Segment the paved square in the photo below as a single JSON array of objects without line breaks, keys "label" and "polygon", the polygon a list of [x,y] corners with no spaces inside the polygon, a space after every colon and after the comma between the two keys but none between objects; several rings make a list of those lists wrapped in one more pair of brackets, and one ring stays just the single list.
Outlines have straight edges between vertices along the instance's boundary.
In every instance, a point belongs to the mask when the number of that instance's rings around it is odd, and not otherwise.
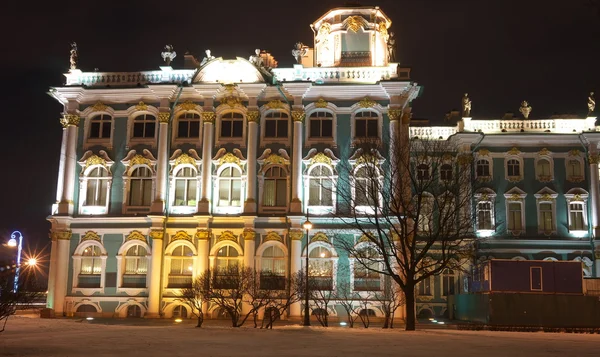
[{"label": "paved square", "polygon": [[139,320],[135,325],[123,325],[129,321],[106,324],[82,320],[29,318],[17,316],[10,319],[6,331],[0,334],[0,356],[164,356],[341,356],[492,356],[598,356],[600,345],[600,335],[591,335],[543,333],[522,333],[444,330],[424,330],[413,332],[406,332],[402,330],[332,328],[289,326],[276,326],[274,330],[263,330],[246,327],[235,329],[229,327],[209,325],[201,329],[195,328],[192,320],[177,325],[168,320],[155,321]]}]

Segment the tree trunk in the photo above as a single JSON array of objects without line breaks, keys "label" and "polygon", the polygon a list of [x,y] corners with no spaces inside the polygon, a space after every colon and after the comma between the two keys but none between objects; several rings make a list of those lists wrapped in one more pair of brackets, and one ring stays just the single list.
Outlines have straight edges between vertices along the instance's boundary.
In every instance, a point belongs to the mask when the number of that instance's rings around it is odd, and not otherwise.
[{"label": "tree trunk", "polygon": [[202,327],[203,321],[203,315],[204,314],[200,313],[197,318],[197,326],[195,327],[199,328]]},{"label": "tree trunk", "polygon": [[382,328],[385,329],[389,328],[390,314],[386,311],[385,313],[384,324]]},{"label": "tree trunk", "polygon": [[414,288],[407,287],[405,290],[405,298],[406,320],[406,326],[405,330],[410,331],[414,331],[416,328],[415,304],[415,297]]}]

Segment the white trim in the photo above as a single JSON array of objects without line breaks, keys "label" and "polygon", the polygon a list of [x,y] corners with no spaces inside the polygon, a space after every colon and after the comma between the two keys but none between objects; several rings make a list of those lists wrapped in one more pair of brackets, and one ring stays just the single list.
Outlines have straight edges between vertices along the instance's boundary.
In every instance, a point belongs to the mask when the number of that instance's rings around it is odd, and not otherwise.
[{"label": "white trim", "polygon": [[[518,182],[523,180],[524,174],[524,161],[521,153],[517,154],[513,154],[507,153],[506,152],[504,160],[504,172],[505,180],[512,182]],[[518,167],[519,175],[509,175],[508,168],[508,161],[514,160],[518,163]]]},{"label": "white trim", "polygon": [[[337,187],[336,183],[339,178],[335,169],[335,164],[329,165],[322,163],[315,163],[311,165],[307,165],[305,161],[305,166],[306,168],[303,175],[304,187],[304,193],[305,211],[310,210],[310,214],[321,215],[333,214],[336,212],[337,200]],[[332,174],[328,176],[319,176],[322,178],[330,179],[332,184],[331,189],[332,206],[309,206],[310,198],[310,180],[313,178],[317,178],[317,176],[311,176],[311,171],[320,166],[327,167]],[[321,186],[321,190],[326,189]]]},{"label": "white trim", "polygon": [[[536,179],[541,182],[546,182],[553,181],[554,179],[554,162],[553,158],[552,153],[548,153],[543,155],[537,154],[534,160],[534,167],[535,171]],[[548,176],[544,175],[538,170],[538,163],[542,160],[546,160],[549,162],[549,166],[550,172]]]},{"label": "white trim", "polygon": [[[589,196],[588,192],[581,188],[573,188],[564,195],[566,200],[567,207],[568,221],[567,219],[569,232],[577,236],[584,236],[588,234],[589,225],[588,212],[588,200]],[[582,211],[583,222],[585,226],[580,230],[572,230],[571,214],[572,212],[571,208],[571,204],[576,204],[578,203],[582,204]]]},{"label": "white trim", "polygon": [[[202,176],[201,170],[199,169],[201,161],[197,160],[195,165],[187,164],[181,164],[171,170],[169,187],[171,200],[170,205],[170,209],[171,213],[176,214],[191,214],[196,213],[199,201],[202,196],[201,191],[201,186],[200,184]],[[196,173],[195,179],[196,183],[196,199],[195,197],[196,204],[192,206],[188,205],[180,206],[175,205],[175,195],[176,187],[177,173],[184,168],[189,168],[193,169]],[[186,179],[184,180],[192,179],[193,181],[193,176],[191,177],[183,178],[179,178],[179,180]],[[174,161],[170,164],[173,165]],[[187,194],[187,187],[186,192]]]},{"label": "white trim", "polygon": [[[236,164],[231,163],[227,163],[220,166],[215,165],[216,169],[212,176],[213,182],[213,195],[216,196],[212,198],[213,205],[213,212],[216,214],[241,214],[243,211],[246,191],[247,175],[244,169]],[[220,193],[219,186],[222,179],[220,175],[224,170],[230,167],[239,171],[240,175],[239,179],[240,181],[240,202],[238,206],[219,206],[220,198]],[[226,180],[231,178],[225,178]],[[229,193],[231,194],[231,189]]]},{"label": "white trim", "polygon": [[[258,196],[259,213],[284,213],[288,212],[288,208],[290,204],[291,178],[290,172],[286,165],[272,164],[268,164],[261,167],[261,169],[258,174],[259,198]],[[263,206],[264,196],[264,189],[265,173],[269,170],[275,167],[279,167],[284,171],[286,180],[286,203],[285,207],[281,206]]]},{"label": "white trim", "polygon": [[[190,144],[194,145],[199,148],[202,147],[203,131],[204,127],[202,117],[202,112],[201,107],[197,105],[195,110],[178,110],[173,114],[172,125],[171,141],[174,146],[179,146],[182,144]],[[196,114],[200,116],[198,120],[200,128],[199,129],[199,138],[178,138],[178,129],[179,125],[180,117],[189,113]]]},{"label": "white trim", "polygon": [[[103,146],[109,149],[109,150],[113,148],[114,138],[116,123],[116,118],[114,115],[114,110],[108,106],[106,110],[89,112],[81,116],[84,121],[84,138],[83,149],[86,150],[94,146]],[[98,116],[103,116],[101,115],[111,116],[111,126],[110,135],[107,139],[106,137],[100,138],[90,138],[91,124],[92,119]],[[84,114],[85,112],[88,110],[84,110]]]},{"label": "white trim", "polygon": [[383,122],[383,109],[378,103],[375,107],[365,108],[360,107],[358,103],[351,107],[351,118],[350,122],[351,126],[351,144],[358,140],[363,138],[356,138],[356,114],[363,112],[371,112],[377,114],[377,138],[381,140],[383,133],[382,134]]},{"label": "white trim", "polygon": [[[260,147],[264,147],[270,144],[281,144],[287,147],[291,146],[293,123],[294,123],[291,119],[291,115],[286,104],[286,109],[267,109],[265,104],[260,109],[260,124],[259,128],[260,132]],[[288,128],[287,137],[265,137],[267,115],[271,113],[281,113],[287,115]],[[283,118],[278,119],[276,118],[267,118],[273,120],[283,120]]]},{"label": "white trim", "polygon": [[[137,110],[135,105],[127,109],[128,116],[127,121],[127,143],[126,147],[127,151],[130,147],[137,145],[148,145],[152,147],[152,148],[156,148],[159,129],[159,125],[160,125],[158,116],[159,112],[157,108],[147,104],[147,110]],[[154,116],[155,120],[155,132],[153,137],[147,138],[133,138],[134,126],[135,118],[141,115],[150,115]]]},{"label": "white trim", "polygon": [[[328,102],[326,107],[322,108],[316,108],[315,103],[311,103],[305,107],[305,114],[304,135],[305,139],[304,144],[305,147],[310,147],[316,144],[327,144],[333,147],[337,147],[337,109],[338,109],[336,105]],[[310,116],[314,113],[319,111],[328,112],[332,114],[332,138],[310,138]]]},{"label": "white trim", "polygon": [[[86,296],[90,296],[96,293],[104,294],[106,268],[107,252],[102,243],[92,240],[88,240],[80,243],[76,248],[72,257],[73,264],[72,265],[72,287],[71,291],[74,293],[79,292]],[[83,258],[83,251],[89,246],[94,246],[99,248],[101,253],[98,257],[101,261],[100,286],[96,288],[88,288],[78,287],[78,280],[81,269],[81,261]]]},{"label": "white trim", "polygon": [[[495,233],[496,226],[495,221],[495,205],[496,193],[492,190],[488,188],[483,188],[474,194],[475,202],[475,210],[476,214],[475,221],[475,229],[480,236],[485,237],[489,236]],[[491,212],[490,211],[491,217],[491,229],[487,230],[483,230],[478,229],[479,225],[479,203],[489,203]],[[487,195],[487,199],[483,199],[485,195]]]},{"label": "white trim", "polygon": [[[538,233],[548,235],[552,234],[556,234],[557,230],[556,213],[556,199],[559,195],[557,193],[547,188],[544,188],[534,195],[536,199],[537,215],[538,229]],[[544,231],[541,226],[542,224],[542,219],[540,205],[543,203],[548,203],[551,205],[552,223],[552,227],[551,231]],[[543,197],[548,194],[551,198],[551,200],[545,199]]]},{"label": "white trim", "polygon": [[[475,164],[475,169],[474,176],[475,174],[475,179],[486,182],[488,181],[492,181],[493,179],[493,159],[489,154],[485,155],[476,154],[474,162]],[[488,162],[489,170],[489,176],[478,176],[477,171],[477,164],[479,160],[484,160]]]},{"label": "white trim", "polygon": [[[237,106],[233,108],[226,107],[222,104],[217,107],[215,112],[216,120],[215,131],[216,129],[215,138],[215,146],[219,146],[225,144],[236,144],[243,148],[247,147],[247,108],[242,106]],[[221,132],[222,116],[230,113],[237,113],[242,115],[242,119],[231,119],[235,121],[241,120],[242,124],[242,137],[221,137]]]},{"label": "white trim", "polygon": [[[148,292],[148,288],[151,277],[151,247],[146,242],[139,240],[131,240],[123,243],[119,249],[116,256],[117,264],[117,280],[116,291],[125,293],[128,295],[133,296]],[[147,266],[146,277],[146,288],[131,288],[123,287],[123,279],[125,270],[126,258],[126,254],[129,249],[136,245],[142,246],[146,251]]]},{"label": "white trim", "polygon": [[[309,258],[309,266],[310,264],[310,260],[319,259],[325,260],[330,259],[332,262],[332,292],[337,291],[337,284],[338,262],[339,257],[336,250],[332,244],[322,241],[310,242],[310,236],[309,239],[309,244],[310,250],[308,253],[318,247],[325,248],[331,252],[331,257],[329,258]],[[307,246],[305,246],[302,251],[301,260],[301,265],[302,271],[307,271],[306,262]]]},{"label": "white trim", "polygon": [[[525,192],[516,187],[515,187],[508,191],[504,194],[505,200],[505,207],[506,229],[507,233],[514,235],[520,235],[524,234],[526,229],[525,214],[525,199],[527,195]],[[521,207],[521,227],[513,230],[509,229],[510,222],[509,221],[509,207],[511,203],[518,203]],[[514,194],[519,196],[519,200],[510,200]]]},{"label": "white trim", "polygon": [[[567,155],[567,156],[564,161],[565,165],[566,175],[566,180],[570,182],[577,182],[575,183],[583,182],[586,178],[584,160],[581,153],[577,154],[579,155]],[[579,162],[579,168],[581,175],[582,176],[573,176],[570,174],[569,165],[569,161],[572,161],[570,160],[574,160]]]}]

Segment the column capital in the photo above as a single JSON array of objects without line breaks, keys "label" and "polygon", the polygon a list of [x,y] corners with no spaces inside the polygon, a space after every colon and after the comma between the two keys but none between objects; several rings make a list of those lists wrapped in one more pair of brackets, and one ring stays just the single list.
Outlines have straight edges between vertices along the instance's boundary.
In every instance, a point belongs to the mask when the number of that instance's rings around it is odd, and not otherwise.
[{"label": "column capital", "polygon": [[590,165],[597,165],[600,161],[600,154],[596,153],[590,153],[588,157],[588,158]]},{"label": "column capital", "polygon": [[245,229],[242,234],[244,241],[249,240],[254,240],[256,232],[252,229]]},{"label": "column capital", "polygon": [[80,123],[80,119],[79,115],[73,114],[64,114],[62,118],[60,118],[60,122],[64,129],[65,128],[69,126],[73,126],[77,127]]},{"label": "column capital", "polygon": [[303,110],[292,110],[291,113],[292,117],[294,122],[303,122],[305,118],[305,111]]},{"label": "column capital", "polygon": [[195,237],[199,240],[207,240],[209,239],[211,234],[211,230],[209,229],[198,229],[195,235]]},{"label": "column capital", "polygon": [[168,124],[170,120],[171,115],[170,112],[161,112],[159,113],[158,114],[158,119],[159,123],[164,124]]},{"label": "column capital", "polygon": [[462,154],[458,155],[457,160],[458,163],[462,165],[466,165],[470,164],[473,160],[473,158],[472,154],[466,153],[464,154]]},{"label": "column capital", "polygon": [[298,229],[292,229],[294,230],[290,230],[289,234],[292,240],[297,240],[299,241],[303,239],[304,233],[302,230]]},{"label": "column capital", "polygon": [[49,235],[52,241],[63,240],[70,240],[72,236],[72,231],[68,230],[64,231],[51,231]]},{"label": "column capital", "polygon": [[152,240],[156,240],[158,239],[162,240],[164,237],[164,230],[160,229],[151,229],[149,235],[152,239]]},{"label": "column capital", "polygon": [[249,123],[251,122],[256,123],[258,124],[260,115],[259,111],[255,110],[251,110],[247,112],[246,117]]},{"label": "column capital", "polygon": [[389,109],[388,112],[388,116],[390,120],[391,121],[395,121],[400,119],[402,115],[402,110],[400,109]]},{"label": "column capital", "polygon": [[214,123],[215,119],[215,113],[210,111],[203,111],[205,112],[201,112],[202,119],[204,123]]}]

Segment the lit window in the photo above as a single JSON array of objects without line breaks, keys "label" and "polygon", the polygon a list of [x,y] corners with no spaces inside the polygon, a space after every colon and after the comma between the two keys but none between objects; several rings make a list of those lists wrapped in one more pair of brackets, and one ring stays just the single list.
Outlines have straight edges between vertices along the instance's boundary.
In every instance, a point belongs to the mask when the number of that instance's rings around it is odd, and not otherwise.
[{"label": "lit window", "polygon": [[553,232],[554,228],[553,210],[552,203],[548,202],[543,202],[539,204],[540,223],[539,221],[539,230],[545,232]]},{"label": "lit window", "polygon": [[490,175],[490,164],[488,160],[484,159],[479,159],[476,164],[476,171],[477,177],[489,177]]},{"label": "lit window", "polygon": [[193,263],[193,252],[188,246],[181,245],[176,247],[171,254],[168,288],[181,288],[190,287],[192,283]]},{"label": "lit window", "polygon": [[547,159],[539,159],[537,163],[537,169],[538,177],[551,177],[552,175],[550,163]]},{"label": "lit window", "polygon": [[357,252],[359,256],[355,259],[354,266],[354,291],[379,291],[381,288],[381,283],[380,274],[376,271],[380,270],[380,256],[374,248],[368,247],[369,248],[361,249]]},{"label": "lit window", "polygon": [[243,115],[239,113],[234,112],[230,112],[222,115],[220,119],[221,131],[221,137],[238,138],[242,138],[243,134]]},{"label": "lit window", "polygon": [[222,289],[235,288],[238,282],[238,277],[239,253],[233,246],[225,246],[220,248],[217,254],[216,263],[215,288]]},{"label": "lit window", "polygon": [[100,288],[101,284],[102,265],[101,252],[100,248],[91,244],[90,246],[86,247],[82,253],[81,266],[78,278],[78,282],[77,286],[80,288]]},{"label": "lit window", "polygon": [[149,167],[145,166],[139,166],[132,173],[130,179],[129,202],[129,206],[150,206],[152,201],[152,173]]},{"label": "lit window", "polygon": [[513,231],[521,231],[523,226],[522,225],[522,204],[519,202],[509,202],[508,207],[508,230]]},{"label": "lit window", "polygon": [[221,171],[219,178],[219,198],[218,205],[221,207],[233,207],[231,206],[239,207],[241,204],[241,174],[240,170],[234,167],[227,167]]},{"label": "lit window", "polygon": [[376,112],[370,111],[363,111],[355,114],[355,138],[375,138],[379,137],[378,130],[378,121],[379,117]]},{"label": "lit window", "polygon": [[332,255],[330,250],[321,246],[317,246],[312,249],[309,254],[309,278],[314,285],[314,289],[325,290],[333,290],[333,260],[331,259]]},{"label": "lit window", "polygon": [[83,206],[106,206],[107,202],[108,186],[109,177],[108,172],[103,166],[97,166],[92,168],[89,172],[86,177],[86,198]]},{"label": "lit window", "polygon": [[574,178],[578,179],[583,177],[581,162],[579,160],[573,159],[569,159],[567,162],[567,177],[570,178]]},{"label": "lit window", "polygon": [[175,185],[174,206],[196,206],[197,200],[197,187],[198,183],[197,174],[196,170],[190,167],[183,167],[177,171],[175,179]]},{"label": "lit window", "polygon": [[309,182],[309,195],[308,206],[333,206],[332,195],[333,186],[332,177],[332,172],[329,167],[322,165],[311,167]]},{"label": "lit window", "polygon": [[444,181],[451,181],[452,179],[453,170],[451,165],[449,164],[443,164],[440,169],[440,179]]},{"label": "lit window", "polygon": [[520,175],[520,163],[519,161],[514,159],[510,159],[507,163],[507,168],[508,176],[519,177]]},{"label": "lit window", "polygon": [[147,251],[142,245],[135,245],[128,249],[125,256],[125,267],[122,287],[129,288],[146,288],[146,277],[148,266]]},{"label": "lit window", "polygon": [[263,199],[263,206],[272,207],[283,207],[287,206],[287,177],[284,169],[276,166],[270,168],[265,172],[264,176]]},{"label": "lit window", "polygon": [[586,229],[585,219],[584,212],[584,206],[583,202],[573,202],[569,204],[570,218],[569,225],[569,229],[575,231],[582,231]]},{"label": "lit window", "polygon": [[330,112],[324,111],[316,111],[311,114],[309,118],[310,134],[310,138],[332,138],[333,134],[333,116]]},{"label": "lit window", "polygon": [[94,117],[90,120],[90,124],[89,139],[108,139],[111,137],[112,127],[112,117],[108,115],[102,114],[103,115],[98,115]]},{"label": "lit window", "polygon": [[134,118],[133,124],[133,128],[132,137],[135,138],[154,138],[155,136],[156,123],[156,119],[153,115],[147,114],[142,114]]},{"label": "lit window", "polygon": [[480,201],[477,205],[477,230],[492,230],[493,224],[492,217],[492,203],[489,201]]},{"label": "lit window", "polygon": [[265,249],[262,255],[261,264],[261,271],[260,284],[261,288],[272,290],[272,289],[281,290],[285,289],[285,284],[286,260],[284,252],[280,247],[272,246]]},{"label": "lit window", "polygon": [[199,138],[200,134],[200,117],[197,113],[188,112],[179,116],[178,123],[177,138]]},{"label": "lit window", "polygon": [[271,112],[266,115],[265,120],[265,138],[288,138],[288,131],[289,119],[286,113],[280,112]]}]

